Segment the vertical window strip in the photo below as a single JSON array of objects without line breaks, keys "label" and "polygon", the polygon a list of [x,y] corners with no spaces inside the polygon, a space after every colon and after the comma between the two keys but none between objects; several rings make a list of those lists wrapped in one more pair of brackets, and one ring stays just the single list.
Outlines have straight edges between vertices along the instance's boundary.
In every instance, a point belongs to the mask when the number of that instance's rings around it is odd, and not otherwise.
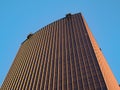
[{"label": "vertical window strip", "polygon": [[[75,52],[74,52],[74,48],[77,48],[75,47],[75,44],[72,44],[75,43],[73,40],[74,39],[74,32],[75,31],[73,27],[73,22],[72,19],[73,19],[73,16],[71,16],[70,20],[71,22],[69,22],[70,25],[69,24],[70,46],[71,48],[70,49],[71,51],[70,52],[71,52],[70,57],[71,58],[71,69],[72,69],[72,83],[73,83],[73,89],[76,89],[77,90],[78,89],[78,85],[77,85],[77,77],[76,74],[77,72],[76,72],[75,61],[76,61],[76,58],[75,58]],[[74,30],[74,31],[73,31]]]},{"label": "vertical window strip", "polygon": [[69,18],[66,18],[66,33],[67,39],[66,37],[67,41],[67,52],[66,56],[67,62],[67,69],[68,73],[67,71],[68,75],[68,90],[72,90],[73,85],[72,84],[72,77],[71,72],[72,74],[71,66],[70,53],[71,53],[70,50],[70,40],[69,31],[70,33],[69,28]]},{"label": "vertical window strip", "polygon": [[[43,32],[40,33],[38,33],[38,36],[41,36],[41,38],[39,37],[37,37],[38,41],[40,38],[40,41],[39,41],[41,45],[40,50],[40,51],[38,58],[39,62],[40,61],[38,69],[38,73],[37,78],[38,76],[37,81],[35,88],[39,90],[40,89],[41,77],[42,71],[43,59],[42,60],[44,48],[45,42],[45,36]],[[42,43],[41,44],[41,42],[42,42]]]},{"label": "vertical window strip", "polygon": [[[76,16],[76,18],[77,20],[76,21],[77,21],[77,26],[79,28],[79,31],[78,31],[79,35],[78,36],[81,36],[79,37],[80,45],[82,46],[80,47],[80,53],[79,54],[81,54],[81,61],[80,61],[82,64],[81,64],[82,67],[81,67],[82,69],[81,69],[82,70],[83,82],[84,84],[83,85],[84,85],[84,89],[89,89],[90,86],[89,86],[89,81],[88,82],[87,69],[86,70],[85,57],[84,56],[85,56],[85,50],[84,51],[83,36],[82,36],[83,33],[82,33],[82,27],[80,26],[81,24],[80,24],[81,22],[79,21],[79,19],[78,19],[80,17]],[[79,23],[79,24],[78,24]]]}]

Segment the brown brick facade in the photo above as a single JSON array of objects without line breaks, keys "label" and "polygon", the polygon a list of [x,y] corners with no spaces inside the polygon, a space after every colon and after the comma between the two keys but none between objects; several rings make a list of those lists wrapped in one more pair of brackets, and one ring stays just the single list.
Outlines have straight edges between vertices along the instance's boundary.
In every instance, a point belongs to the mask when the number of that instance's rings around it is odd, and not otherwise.
[{"label": "brown brick facade", "polygon": [[[85,22],[81,14],[77,14],[72,15],[70,14],[66,15],[66,17],[56,21],[46,26],[40,30],[35,33],[28,36],[27,40],[24,41],[21,46],[10,69],[4,82],[1,88],[1,90],[108,90],[113,90],[113,88],[115,88],[114,90],[118,90],[119,85],[117,83],[114,77],[101,52]],[[109,81],[108,78],[112,78]],[[104,72],[107,70],[109,72]]]}]

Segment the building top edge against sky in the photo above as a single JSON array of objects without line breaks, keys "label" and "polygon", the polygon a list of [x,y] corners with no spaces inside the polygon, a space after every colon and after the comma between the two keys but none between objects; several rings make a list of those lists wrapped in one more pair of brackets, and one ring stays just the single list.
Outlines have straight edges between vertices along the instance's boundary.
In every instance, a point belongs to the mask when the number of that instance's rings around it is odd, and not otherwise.
[{"label": "building top edge against sky", "polygon": [[48,24],[37,30],[36,32],[32,32],[28,34],[26,38],[21,44],[22,44],[31,37],[38,32],[42,31],[44,28],[55,23],[56,22],[61,21],[59,20],[64,19],[70,16],[79,14],[82,15],[82,12],[74,13],[68,12],[70,13],[64,14],[66,15],[62,18],[56,19],[55,21],[51,22]]},{"label": "building top edge against sky", "polygon": [[[6,78],[3,84],[3,88],[9,86],[12,88],[18,88],[19,86],[22,88],[33,88],[37,87],[38,89],[41,88],[48,88],[47,85],[48,85],[50,90],[52,88],[51,83],[56,88],[60,88],[64,87],[65,88],[69,89],[76,88],[84,88],[85,90],[89,88],[99,88],[104,89],[108,88],[113,90],[114,89],[118,90],[118,84],[115,79],[101,51],[94,38],[85,21],[83,17],[80,13],[76,14],[72,14],[72,18],[70,14],[65,15],[67,16],[67,17],[59,19],[54,22],[49,24],[38,31],[34,33],[27,36],[27,41],[24,42],[19,50],[19,51],[12,65],[12,67],[9,72],[9,77]],[[58,79],[58,83],[58,87],[56,85],[49,77],[50,74],[51,78],[52,76],[57,75],[55,72],[59,72],[58,73],[58,77],[57,79],[53,78],[53,81],[57,82],[55,81]],[[26,75],[23,73],[22,69],[17,68],[18,66],[20,67],[24,67],[23,70],[25,71]],[[12,81],[10,80],[16,80],[20,84],[18,85]],[[16,74],[17,71],[21,72],[23,76]],[[40,72],[42,76],[39,76],[39,74],[37,74],[40,68]],[[42,80],[37,80],[36,77],[41,77]],[[49,67],[54,62],[53,67],[57,67],[55,68]],[[15,77],[19,77],[22,82],[19,82],[18,78]],[[7,79],[11,84],[11,85],[7,84]],[[14,73],[16,75],[12,78],[11,78]],[[70,77],[64,79],[61,77]],[[71,81],[71,79],[75,81],[74,83],[72,82]],[[45,80],[49,80],[48,79],[50,80],[49,83]],[[25,80],[26,83],[21,83]],[[68,74],[61,74],[63,73],[70,73]],[[51,32],[46,32],[46,30],[50,31]],[[36,69],[35,68],[35,67],[41,67]],[[31,77],[35,78],[33,80],[30,77]],[[39,87],[38,83],[41,82]],[[28,62],[31,65],[27,65]],[[34,84],[32,84],[32,80],[34,82]],[[70,81],[72,83],[66,83]],[[48,53],[51,51],[53,53]],[[93,77],[91,78],[87,79],[89,78],[87,77]],[[29,85],[30,82],[30,87],[28,87]],[[16,68],[16,72],[15,70],[14,68]],[[43,67],[44,69],[41,68]],[[65,69],[62,68],[64,67]]]}]

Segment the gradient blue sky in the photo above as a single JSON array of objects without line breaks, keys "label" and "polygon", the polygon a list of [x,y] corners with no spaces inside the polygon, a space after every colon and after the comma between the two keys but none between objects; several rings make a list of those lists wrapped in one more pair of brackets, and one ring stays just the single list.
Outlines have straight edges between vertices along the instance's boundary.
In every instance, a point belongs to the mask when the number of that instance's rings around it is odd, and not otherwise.
[{"label": "gradient blue sky", "polygon": [[99,45],[102,49],[102,51],[107,60],[107,61],[115,76],[119,84],[120,82],[120,32],[120,0],[0,0],[0,40],[1,38],[0,45],[0,86],[5,78],[16,55],[21,44],[26,38],[27,35],[32,32],[34,33],[35,32],[39,29],[52,22],[65,16],[65,14],[70,13],[75,13],[82,12],[82,13],[88,24],[91,30]]}]

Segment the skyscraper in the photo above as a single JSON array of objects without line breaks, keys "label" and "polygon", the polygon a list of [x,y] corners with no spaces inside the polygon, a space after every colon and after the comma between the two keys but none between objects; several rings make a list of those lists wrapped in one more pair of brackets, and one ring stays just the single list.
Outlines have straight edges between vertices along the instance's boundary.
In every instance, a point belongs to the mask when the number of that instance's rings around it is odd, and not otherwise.
[{"label": "skyscraper", "polygon": [[5,80],[4,81],[2,85],[1,90],[118,90],[120,89],[118,84],[104,57],[101,50],[97,44],[81,13],[76,14],[72,15],[67,13],[66,17],[56,21],[46,26],[35,33],[33,34],[28,35],[27,39],[23,42],[20,48],[10,69]]}]

